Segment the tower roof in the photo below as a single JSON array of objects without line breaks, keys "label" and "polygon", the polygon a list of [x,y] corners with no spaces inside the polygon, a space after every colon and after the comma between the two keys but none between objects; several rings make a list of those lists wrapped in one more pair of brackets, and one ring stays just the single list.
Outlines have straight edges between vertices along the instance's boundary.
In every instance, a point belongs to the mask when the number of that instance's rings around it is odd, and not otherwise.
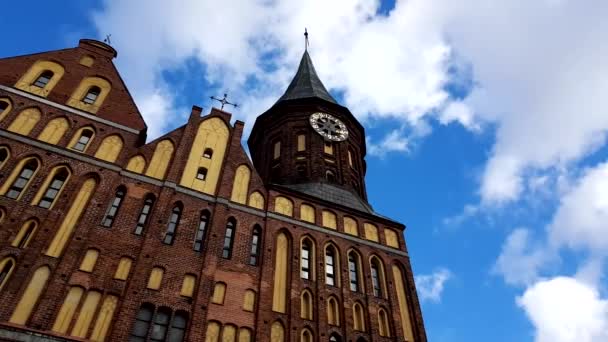
[{"label": "tower roof", "polygon": [[296,74],[285,92],[277,102],[288,100],[302,99],[307,98],[319,98],[329,102],[337,104],[337,102],[329,93],[319,78],[316,72],[311,59],[307,51],[305,51],[300,62],[300,64]]}]

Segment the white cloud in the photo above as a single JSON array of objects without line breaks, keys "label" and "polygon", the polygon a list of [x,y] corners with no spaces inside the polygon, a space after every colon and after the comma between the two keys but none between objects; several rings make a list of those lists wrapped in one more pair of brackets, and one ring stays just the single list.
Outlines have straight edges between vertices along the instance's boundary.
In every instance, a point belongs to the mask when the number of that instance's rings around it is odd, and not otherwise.
[{"label": "white cloud", "polygon": [[597,289],[574,278],[566,277],[557,277],[552,279],[540,281],[529,287],[522,296],[517,298],[517,304],[524,309],[536,329],[536,342],[604,342],[608,340],[608,301],[600,297]]},{"label": "white cloud", "polygon": [[502,275],[507,283],[514,285],[527,285],[538,279],[538,273],[541,267],[549,260],[550,256],[547,250],[533,241],[530,236],[530,231],[523,228],[517,228],[507,238],[502,247],[501,253],[492,269],[493,273]]},{"label": "white cloud", "polygon": [[444,268],[440,268],[431,274],[424,275],[424,274],[415,276],[415,281],[418,295],[421,301],[425,301],[440,302],[444,287],[445,282],[452,277],[452,273],[448,269]]},{"label": "white cloud", "polygon": [[409,152],[409,141],[407,137],[399,130],[393,130],[386,135],[382,141],[377,144],[371,141],[371,139],[367,138],[367,152],[371,155],[382,157],[388,153],[398,151],[405,152]]}]

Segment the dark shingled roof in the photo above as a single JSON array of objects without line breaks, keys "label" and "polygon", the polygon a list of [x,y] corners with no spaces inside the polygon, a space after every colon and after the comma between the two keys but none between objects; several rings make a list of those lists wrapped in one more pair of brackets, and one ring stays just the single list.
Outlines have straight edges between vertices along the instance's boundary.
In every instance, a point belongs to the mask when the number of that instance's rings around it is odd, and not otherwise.
[{"label": "dark shingled roof", "polygon": [[308,98],[320,98],[329,102],[337,104],[337,102],[329,93],[319,78],[316,72],[311,59],[307,51],[305,51],[303,55],[297,72],[284,94],[277,102],[282,102],[280,101]]}]

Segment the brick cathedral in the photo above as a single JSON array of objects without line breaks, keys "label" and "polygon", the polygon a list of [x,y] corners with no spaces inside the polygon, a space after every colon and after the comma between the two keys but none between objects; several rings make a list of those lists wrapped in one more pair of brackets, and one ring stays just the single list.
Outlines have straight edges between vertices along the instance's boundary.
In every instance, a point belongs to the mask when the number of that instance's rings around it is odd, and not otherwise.
[{"label": "brick cathedral", "polygon": [[146,144],[146,124],[112,61],[118,53],[106,43],[84,39],[74,48],[0,59],[0,315],[0,341],[272,341],[350,341],[427,341],[404,236],[404,225],[375,212],[366,199],[365,130],[349,110],[338,103],[326,89],[316,73],[309,54],[305,51],[293,80],[275,104],[255,120],[248,143],[252,161],[241,144],[244,123],[237,120],[231,125],[231,113],[214,108],[206,115],[195,105],[184,125]]}]

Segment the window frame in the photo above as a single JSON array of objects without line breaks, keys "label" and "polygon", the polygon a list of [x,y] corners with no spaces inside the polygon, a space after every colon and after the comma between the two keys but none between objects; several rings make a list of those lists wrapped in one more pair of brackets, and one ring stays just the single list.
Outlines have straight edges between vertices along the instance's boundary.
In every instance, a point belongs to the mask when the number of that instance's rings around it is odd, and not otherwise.
[{"label": "window frame", "polygon": [[210,214],[208,210],[203,210],[200,215],[199,222],[195,235],[193,247],[193,250],[199,252],[203,251],[207,233],[210,219]]},{"label": "window frame", "polygon": [[164,236],[162,242],[167,245],[173,245],[176,235],[177,230],[181,219],[182,213],[182,208],[180,204],[175,204],[172,210],[167,224],[167,228]]},{"label": "window frame", "polygon": [[256,224],[252,231],[251,244],[249,260],[249,265],[253,266],[257,266],[259,262],[259,252],[261,249],[261,235],[262,231],[260,226]]},{"label": "window frame", "polygon": [[109,204],[101,224],[103,227],[110,228],[113,224],[118,215],[127,193],[126,188],[123,186],[118,187],[112,200]]},{"label": "window frame", "polygon": [[[151,214],[154,204],[156,198],[152,195],[147,195],[144,200],[144,204],[141,209],[139,213],[135,229],[133,233],[139,236],[143,235],[143,233],[150,219]],[[143,222],[141,221],[143,216]]]},{"label": "window frame", "polygon": [[228,219],[226,226],[225,233],[222,248],[222,259],[231,259],[233,247],[236,228],[236,220],[232,217]]}]

